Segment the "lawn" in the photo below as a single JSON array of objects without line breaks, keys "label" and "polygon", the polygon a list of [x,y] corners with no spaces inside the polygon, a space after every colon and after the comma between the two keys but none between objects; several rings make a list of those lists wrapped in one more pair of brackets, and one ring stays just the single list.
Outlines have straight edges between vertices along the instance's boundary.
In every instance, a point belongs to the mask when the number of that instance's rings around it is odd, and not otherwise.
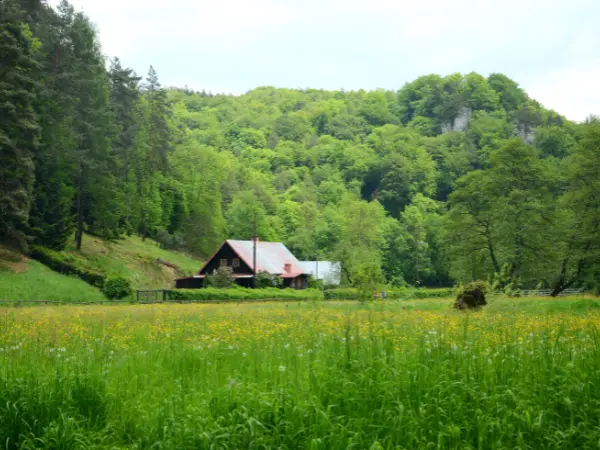
[{"label": "lawn", "polygon": [[600,393],[599,310],[594,299],[526,300],[495,299],[486,311],[468,314],[454,313],[450,308],[450,299],[362,304],[351,302],[325,302],[200,305],[59,306],[0,309],[0,440],[5,448],[254,449],[541,448],[597,448],[600,437]]}]

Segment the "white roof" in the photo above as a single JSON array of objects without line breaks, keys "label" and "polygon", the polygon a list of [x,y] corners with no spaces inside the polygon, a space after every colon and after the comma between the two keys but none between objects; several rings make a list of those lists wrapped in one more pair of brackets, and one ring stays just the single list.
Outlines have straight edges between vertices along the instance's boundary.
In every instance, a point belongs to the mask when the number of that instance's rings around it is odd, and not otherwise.
[{"label": "white roof", "polygon": [[300,261],[300,265],[304,268],[304,271],[309,273],[316,279],[323,280],[326,284],[339,285],[340,283],[340,271],[341,267],[339,262],[325,261]]}]

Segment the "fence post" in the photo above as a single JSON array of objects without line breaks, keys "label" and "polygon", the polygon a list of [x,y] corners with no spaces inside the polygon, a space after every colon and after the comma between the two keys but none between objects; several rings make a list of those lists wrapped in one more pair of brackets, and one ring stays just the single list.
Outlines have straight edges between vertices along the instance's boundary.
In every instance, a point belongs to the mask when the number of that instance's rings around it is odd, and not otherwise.
[{"label": "fence post", "polygon": [[162,300],[164,303],[167,299],[167,290],[162,290]]}]

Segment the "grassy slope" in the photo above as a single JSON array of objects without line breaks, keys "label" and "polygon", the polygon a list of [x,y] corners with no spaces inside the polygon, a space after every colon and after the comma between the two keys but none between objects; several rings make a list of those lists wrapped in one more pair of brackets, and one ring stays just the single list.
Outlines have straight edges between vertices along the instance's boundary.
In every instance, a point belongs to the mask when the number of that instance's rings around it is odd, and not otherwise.
[{"label": "grassy slope", "polygon": [[0,265],[0,300],[39,300],[62,301],[68,302],[73,301],[96,301],[105,299],[102,293],[97,289],[89,285],[80,279],[59,274],[51,270],[39,262],[27,260],[18,255],[11,254],[7,259],[8,252],[4,251],[0,253],[4,263]]},{"label": "grassy slope", "polygon": [[[149,240],[143,241],[137,236],[129,237],[116,242],[108,242],[95,237],[86,235],[83,240],[81,252],[76,251],[71,243],[66,252],[79,260],[82,265],[103,273],[121,275],[131,280],[134,289],[155,289],[172,287],[175,279],[197,271],[201,267],[202,262],[178,252],[168,251],[161,249],[156,242]],[[177,270],[156,261],[161,260],[177,266]]]},{"label": "grassy slope", "polygon": [[[107,274],[116,274],[124,276],[131,280],[134,289],[155,289],[172,287],[175,279],[198,270],[202,263],[181,253],[161,250],[155,242],[147,239],[144,243],[139,237],[129,237],[116,243],[85,235],[81,252],[77,252],[72,246],[67,249],[67,253],[77,259],[80,265]],[[52,271],[45,266],[35,261],[28,260],[13,252],[0,247],[0,300],[39,300],[62,301],[88,301],[103,300],[104,296],[99,290],[76,278],[62,275]],[[158,260],[177,266],[176,270],[157,261]]]}]

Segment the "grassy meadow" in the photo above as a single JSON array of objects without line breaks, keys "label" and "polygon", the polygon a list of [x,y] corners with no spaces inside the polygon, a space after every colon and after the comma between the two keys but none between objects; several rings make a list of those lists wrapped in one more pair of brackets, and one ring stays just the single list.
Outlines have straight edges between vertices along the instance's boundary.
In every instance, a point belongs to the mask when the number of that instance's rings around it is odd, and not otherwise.
[{"label": "grassy meadow", "polygon": [[600,437],[600,367],[599,339],[600,309],[594,299],[494,299],[485,311],[467,314],[453,313],[450,299],[374,303],[326,302],[199,305],[74,306],[7,308],[0,310],[0,441],[4,449],[258,449],[277,448],[281,449],[562,448],[597,448]]}]

